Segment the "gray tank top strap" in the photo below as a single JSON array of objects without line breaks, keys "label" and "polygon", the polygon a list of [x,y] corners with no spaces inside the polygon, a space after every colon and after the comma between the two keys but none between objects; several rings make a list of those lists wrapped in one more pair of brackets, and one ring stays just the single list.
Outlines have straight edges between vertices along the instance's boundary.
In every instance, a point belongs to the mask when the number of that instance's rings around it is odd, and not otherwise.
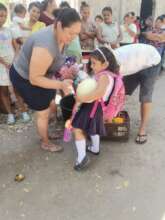
[{"label": "gray tank top strap", "polygon": [[[50,77],[61,67],[64,62],[64,55],[60,52],[57,40],[55,34],[53,25],[51,25],[31,35],[26,41],[22,47],[22,48],[19,55],[14,62],[14,66],[16,70],[19,74],[21,76],[25,79],[29,80],[29,64],[31,59],[31,55],[33,50],[33,48],[38,47],[49,49],[48,50],[53,59],[53,61],[46,74],[49,78]],[[40,61],[43,62],[45,61]]]}]

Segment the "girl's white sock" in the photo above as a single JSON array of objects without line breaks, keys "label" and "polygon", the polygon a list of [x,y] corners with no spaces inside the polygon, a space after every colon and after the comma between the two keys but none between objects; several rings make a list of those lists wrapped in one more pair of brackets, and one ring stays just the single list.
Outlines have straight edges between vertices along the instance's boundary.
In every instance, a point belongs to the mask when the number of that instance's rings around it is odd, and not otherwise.
[{"label": "girl's white sock", "polygon": [[91,138],[92,144],[89,148],[92,152],[97,153],[100,151],[100,136],[98,135],[94,135],[90,136]]},{"label": "girl's white sock", "polygon": [[81,163],[84,158],[85,158],[86,154],[86,140],[85,139],[83,140],[75,141],[75,143],[78,155],[77,162],[80,163]]}]

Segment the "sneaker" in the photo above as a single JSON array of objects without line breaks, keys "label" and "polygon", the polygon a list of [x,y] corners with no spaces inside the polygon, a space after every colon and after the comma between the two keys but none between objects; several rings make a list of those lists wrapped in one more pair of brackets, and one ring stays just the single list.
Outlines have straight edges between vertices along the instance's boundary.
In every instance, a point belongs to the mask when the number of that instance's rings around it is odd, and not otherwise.
[{"label": "sneaker", "polygon": [[79,163],[77,162],[74,167],[74,168],[76,171],[80,171],[88,166],[89,162],[90,162],[88,157],[86,155],[83,160]]},{"label": "sneaker", "polygon": [[31,120],[30,116],[27,112],[23,112],[22,115],[23,122],[26,123],[30,121]]},{"label": "sneaker", "polygon": [[12,113],[8,114],[7,120],[7,124],[10,125],[16,124],[15,123],[15,119],[14,114],[10,114]]}]

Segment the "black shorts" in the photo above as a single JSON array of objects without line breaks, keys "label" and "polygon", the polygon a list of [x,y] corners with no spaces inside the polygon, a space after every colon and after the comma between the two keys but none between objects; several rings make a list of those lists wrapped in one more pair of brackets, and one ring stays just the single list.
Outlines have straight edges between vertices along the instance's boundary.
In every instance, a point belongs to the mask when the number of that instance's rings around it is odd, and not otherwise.
[{"label": "black shorts", "polygon": [[13,85],[13,86],[19,94],[23,99],[24,101],[29,107],[30,108],[37,111],[41,111],[47,109],[54,98],[56,93],[56,90],[51,89],[47,89],[35,86],[32,85],[29,80],[27,80],[21,77],[17,71],[15,69],[13,65],[10,70],[10,79]]},{"label": "black shorts", "polygon": [[140,86],[139,100],[141,103],[152,102],[152,96],[156,79],[157,79],[160,72],[160,63],[159,65],[148,68],[140,71],[139,72],[132,75],[124,76],[124,79],[123,77],[126,93],[128,95],[132,95],[132,94],[139,84]]}]

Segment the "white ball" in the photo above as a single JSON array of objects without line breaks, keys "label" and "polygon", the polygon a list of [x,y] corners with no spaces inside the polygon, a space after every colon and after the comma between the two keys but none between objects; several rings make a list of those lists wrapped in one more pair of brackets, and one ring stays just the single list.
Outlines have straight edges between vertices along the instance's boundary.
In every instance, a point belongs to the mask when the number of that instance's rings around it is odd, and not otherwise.
[{"label": "white ball", "polygon": [[96,80],[91,78],[88,78],[84,80],[78,85],[76,92],[78,97],[84,96],[86,95],[90,95],[90,93],[94,91],[96,89],[97,85],[97,84]]}]

